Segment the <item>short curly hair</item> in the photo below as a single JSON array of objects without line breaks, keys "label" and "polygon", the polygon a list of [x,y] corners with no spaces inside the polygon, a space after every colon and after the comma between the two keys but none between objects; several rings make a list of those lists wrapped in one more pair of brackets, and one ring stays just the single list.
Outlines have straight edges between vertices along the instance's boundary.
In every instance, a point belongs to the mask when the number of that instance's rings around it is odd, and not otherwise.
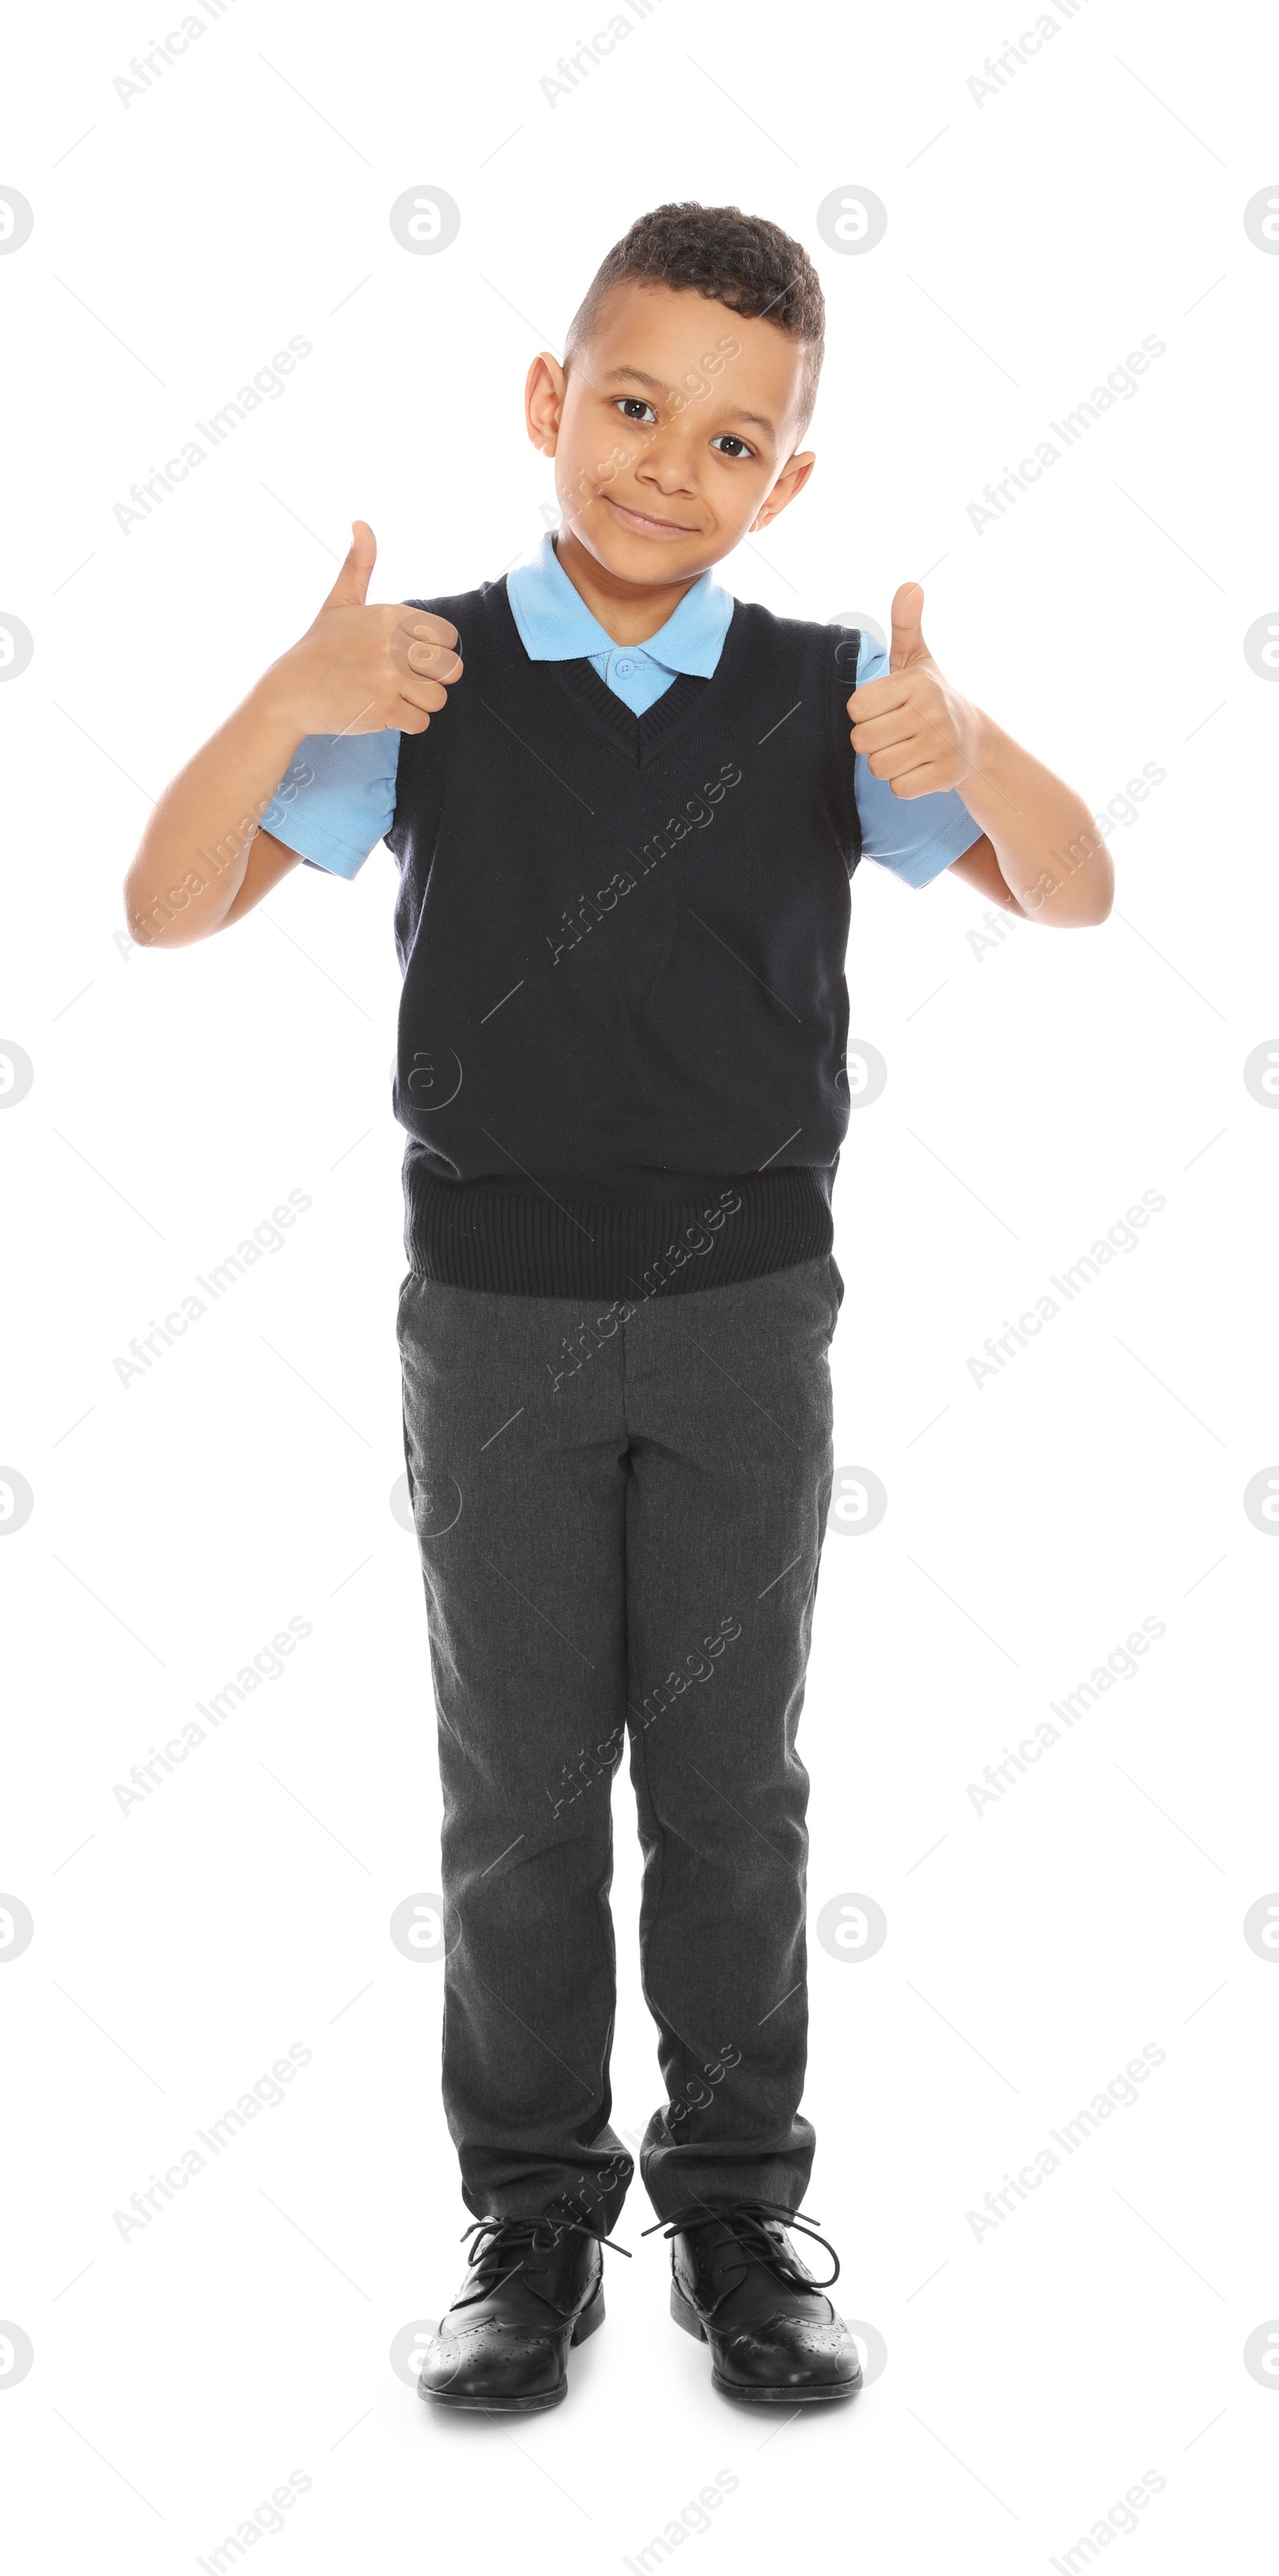
[{"label": "short curly hair", "polygon": [[804,248],[769,219],[744,214],[737,206],[706,207],[695,201],[665,203],[638,218],[602,261],[570,325],[565,346],[568,364],[589,336],[612,289],[625,280],[697,292],[746,318],[767,318],[804,348],[798,428],[802,434],[812,415],[824,351],[825,303],[817,272]]}]

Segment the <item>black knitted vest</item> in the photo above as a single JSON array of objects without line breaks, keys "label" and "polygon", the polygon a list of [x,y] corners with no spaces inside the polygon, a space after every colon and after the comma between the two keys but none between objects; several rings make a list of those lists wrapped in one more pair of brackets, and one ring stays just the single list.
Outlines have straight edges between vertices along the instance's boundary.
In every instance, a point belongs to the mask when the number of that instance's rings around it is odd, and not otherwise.
[{"label": "black knitted vest", "polygon": [[681,677],[638,719],[583,661],[531,662],[517,633],[503,583],[418,603],[456,624],[465,671],[425,734],[402,737],[391,848],[401,869],[394,928],[404,977],[394,1109],[405,1129],[406,1252],[413,1271],[449,1284],[505,1293],[608,1299],[718,1287],[829,1251],[831,1184],[848,1118],[844,958],[859,837],[846,700],[856,684],[857,635],[737,603],[713,677]]}]

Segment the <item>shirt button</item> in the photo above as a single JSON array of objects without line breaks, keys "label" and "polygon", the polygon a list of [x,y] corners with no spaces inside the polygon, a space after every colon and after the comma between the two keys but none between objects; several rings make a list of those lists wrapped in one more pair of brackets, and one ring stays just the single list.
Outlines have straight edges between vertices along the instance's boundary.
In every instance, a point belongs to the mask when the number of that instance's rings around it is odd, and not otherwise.
[{"label": "shirt button", "polygon": [[619,676],[630,676],[636,666],[630,659],[620,658],[615,662],[615,670]]}]

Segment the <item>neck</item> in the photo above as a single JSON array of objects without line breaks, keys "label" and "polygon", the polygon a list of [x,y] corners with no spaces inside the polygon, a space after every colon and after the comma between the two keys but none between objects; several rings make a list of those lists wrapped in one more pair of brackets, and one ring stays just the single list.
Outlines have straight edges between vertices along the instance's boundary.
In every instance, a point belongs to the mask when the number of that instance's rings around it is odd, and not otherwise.
[{"label": "neck", "polygon": [[604,568],[571,531],[562,527],[553,541],[557,561],[604,631],[618,644],[641,644],[650,639],[667,621],[698,575],[662,583],[638,584],[624,581]]}]

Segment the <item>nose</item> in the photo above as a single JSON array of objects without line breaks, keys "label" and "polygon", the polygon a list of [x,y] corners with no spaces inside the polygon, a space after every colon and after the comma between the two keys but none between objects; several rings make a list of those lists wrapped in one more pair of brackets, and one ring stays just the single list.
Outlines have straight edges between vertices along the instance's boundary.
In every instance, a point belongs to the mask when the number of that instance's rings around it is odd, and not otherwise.
[{"label": "nose", "polygon": [[683,453],[676,444],[660,439],[636,463],[636,479],[650,485],[665,497],[680,494],[696,495],[698,489],[697,474],[690,455]]}]

